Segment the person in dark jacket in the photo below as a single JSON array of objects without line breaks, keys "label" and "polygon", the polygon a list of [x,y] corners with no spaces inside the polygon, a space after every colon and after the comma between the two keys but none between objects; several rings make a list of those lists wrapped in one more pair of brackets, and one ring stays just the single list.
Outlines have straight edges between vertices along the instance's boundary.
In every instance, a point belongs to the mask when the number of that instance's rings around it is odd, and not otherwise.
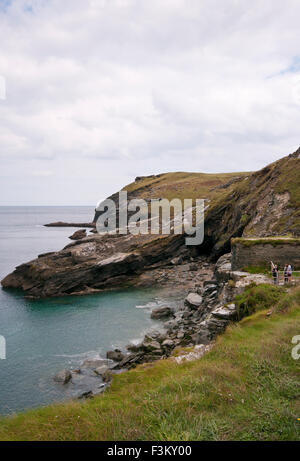
[{"label": "person in dark jacket", "polygon": [[279,281],[278,266],[271,261],[271,267],[273,279],[273,281],[275,285],[278,284]]}]

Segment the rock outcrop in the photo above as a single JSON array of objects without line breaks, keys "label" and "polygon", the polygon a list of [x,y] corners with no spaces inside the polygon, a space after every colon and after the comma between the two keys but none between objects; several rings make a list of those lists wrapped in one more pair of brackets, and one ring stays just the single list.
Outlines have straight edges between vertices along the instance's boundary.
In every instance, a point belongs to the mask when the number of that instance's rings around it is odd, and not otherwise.
[{"label": "rock outcrop", "polygon": [[49,224],[44,224],[45,227],[69,227],[90,228],[94,229],[95,227],[95,223],[92,222],[88,223],[69,223],[65,222],[59,221],[58,222],[48,223]]},{"label": "rock outcrop", "polygon": [[109,235],[103,236],[97,234],[69,244],[62,251],[41,255],[37,259],[18,266],[14,272],[2,280],[2,286],[6,288],[21,288],[27,296],[36,298],[61,295],[93,293],[107,288],[130,285],[134,283],[138,276],[155,264],[162,266],[166,265],[175,254],[182,252],[182,236],[142,236],[138,238],[132,235],[125,236],[113,236]]},{"label": "rock outcrop", "polygon": [[87,236],[86,231],[86,229],[80,229],[76,231],[69,237],[69,239],[74,240],[80,240]]},{"label": "rock outcrop", "polygon": [[[85,237],[68,245],[60,251],[41,255],[37,258],[19,266],[1,282],[4,288],[21,288],[29,297],[40,297],[90,293],[113,287],[128,286],[139,283],[147,271],[163,267],[169,264],[179,268],[183,260],[189,260],[190,256],[206,255],[214,261],[223,254],[230,251],[230,242],[232,237],[251,236],[261,237],[283,235],[300,236],[299,200],[300,194],[300,150],[254,173],[207,175],[199,173],[173,173],[137,178],[136,182],[125,187],[129,201],[133,198],[142,198],[149,204],[151,199],[168,198],[205,198],[207,206],[205,217],[205,236],[203,244],[198,247],[186,247],[184,235],[101,235],[97,234]],[[91,227],[95,230],[95,223],[101,212],[96,212],[93,223],[78,223],[79,227]],[[77,225],[59,222],[48,225],[54,226]],[[188,271],[197,272],[196,264],[191,264]],[[109,197],[117,203],[118,193]],[[128,219],[136,212],[128,212]],[[210,288],[212,298],[213,288]]]}]

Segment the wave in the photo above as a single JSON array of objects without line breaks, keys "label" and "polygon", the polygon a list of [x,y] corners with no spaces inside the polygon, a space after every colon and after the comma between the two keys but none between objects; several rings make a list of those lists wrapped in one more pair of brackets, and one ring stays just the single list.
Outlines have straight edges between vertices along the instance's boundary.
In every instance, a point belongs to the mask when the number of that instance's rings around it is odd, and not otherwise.
[{"label": "wave", "polygon": [[145,303],[147,304],[141,305],[136,305],[135,307],[138,309],[150,309],[160,307],[164,305],[165,303],[165,302],[161,300],[156,300],[158,301],[152,301]]},{"label": "wave", "polygon": [[93,359],[91,360],[98,359],[102,359],[104,358],[100,355],[99,351],[86,351],[86,352],[75,354],[58,354],[53,356],[58,357],[60,357],[74,359]]}]

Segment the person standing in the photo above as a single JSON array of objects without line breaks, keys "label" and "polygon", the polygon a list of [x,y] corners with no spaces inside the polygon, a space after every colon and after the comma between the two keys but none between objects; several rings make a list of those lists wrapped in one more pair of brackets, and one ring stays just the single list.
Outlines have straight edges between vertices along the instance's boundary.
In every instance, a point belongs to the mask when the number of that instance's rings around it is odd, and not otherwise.
[{"label": "person standing", "polygon": [[291,282],[292,274],[292,267],[289,263],[287,270],[287,275],[289,284]]},{"label": "person standing", "polygon": [[277,265],[275,265],[271,260],[271,267],[273,279],[273,281],[275,285],[278,284],[278,269]]},{"label": "person standing", "polygon": [[284,269],[284,282],[285,284],[288,283],[289,279],[288,281],[288,264],[285,264]]}]

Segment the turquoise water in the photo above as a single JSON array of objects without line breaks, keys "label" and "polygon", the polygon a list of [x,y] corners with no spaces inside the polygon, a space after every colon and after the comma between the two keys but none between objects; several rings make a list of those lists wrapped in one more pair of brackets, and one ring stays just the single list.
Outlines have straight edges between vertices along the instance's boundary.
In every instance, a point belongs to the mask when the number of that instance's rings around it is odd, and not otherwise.
[{"label": "turquoise water", "polygon": [[[151,308],[165,304],[176,303],[176,298],[170,300],[168,294],[162,291],[134,289],[79,297],[50,298],[45,300],[26,300],[21,294],[0,289],[0,334],[6,338],[6,360],[0,360],[0,414],[5,414],[75,396],[75,391],[70,385],[66,389],[53,381],[53,374],[64,368],[77,368],[84,359],[104,357],[106,350],[117,347],[121,348],[131,340],[141,339],[147,330],[161,328],[161,323],[150,319]],[[12,271],[16,265],[34,258],[37,254],[60,249],[69,242],[67,237],[73,233],[73,228],[45,228],[42,224],[53,221],[89,221],[93,213],[93,207],[0,207],[0,279]]]}]

